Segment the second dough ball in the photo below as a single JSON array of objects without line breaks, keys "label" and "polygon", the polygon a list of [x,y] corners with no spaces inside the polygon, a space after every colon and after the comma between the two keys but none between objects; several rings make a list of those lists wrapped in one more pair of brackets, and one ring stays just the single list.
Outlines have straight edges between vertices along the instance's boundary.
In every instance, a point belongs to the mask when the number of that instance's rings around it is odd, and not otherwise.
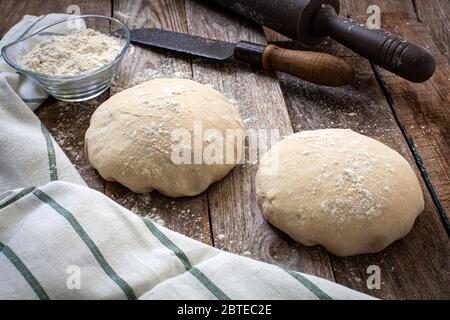
[{"label": "second dough ball", "polygon": [[[155,189],[168,196],[176,197],[197,195],[207,189],[210,184],[221,179],[230,172],[237,162],[221,157],[227,153],[239,155],[239,144],[231,144],[226,139],[226,131],[244,131],[244,124],[237,109],[228,99],[216,90],[191,80],[181,79],[155,79],[123,91],[113,96],[99,107],[93,115],[85,137],[85,152],[90,162],[105,180],[119,182],[135,192],[142,193],[149,192]],[[206,150],[210,156],[207,160],[203,155]]]},{"label": "second dough ball", "polygon": [[262,212],[268,221],[288,234],[295,240],[307,246],[321,245],[336,255],[341,256],[378,252],[386,247],[394,241],[403,237],[410,231],[416,218],[424,210],[424,200],[417,177],[408,162],[397,152],[377,141],[349,130],[335,129],[306,131],[295,134],[278,143],[262,158],[256,179],[256,186],[258,202]]}]

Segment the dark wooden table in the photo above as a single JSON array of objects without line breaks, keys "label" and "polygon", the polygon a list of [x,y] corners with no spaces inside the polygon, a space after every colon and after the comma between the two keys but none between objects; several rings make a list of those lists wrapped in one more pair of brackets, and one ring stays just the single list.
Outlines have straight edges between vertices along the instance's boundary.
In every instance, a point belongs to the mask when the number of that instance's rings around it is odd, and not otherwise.
[{"label": "dark wooden table", "polygon": [[[368,62],[331,40],[318,49],[338,55],[354,65],[357,75],[352,84],[343,88],[329,88],[313,85],[284,75],[264,72],[234,63],[219,64],[132,46],[111,90],[92,102],[67,104],[50,98],[37,110],[37,114],[51,132],[88,184],[136,213],[148,216],[167,227],[224,250],[326,278],[383,299],[450,299],[450,244],[446,228],[450,203],[450,130],[449,15],[448,0],[341,0],[341,14],[364,22],[368,19],[367,7],[372,4],[380,5],[382,15],[382,27],[429,48],[438,59],[438,68],[433,78],[424,84],[412,84],[382,70],[373,70]],[[96,107],[110,96],[125,88],[154,77],[184,77],[211,84],[236,102],[249,128],[280,128],[283,135],[302,130],[335,127],[352,129],[384,142],[405,156],[420,176],[426,204],[425,211],[418,219],[411,233],[380,253],[346,258],[335,257],[320,247],[308,248],[295,243],[285,235],[268,225],[261,215],[255,200],[254,175],[257,167],[247,165],[236,169],[222,181],[211,186],[207,192],[192,198],[169,199],[156,192],[143,195],[134,194],[118,184],[103,181],[83,156],[83,140],[90,118]],[[3,14],[0,24],[0,37],[25,14],[40,15],[52,12],[66,12],[68,5],[79,5],[82,14],[97,14],[115,17],[132,27],[157,27],[230,41],[246,40],[261,43],[285,38],[213,5],[209,1],[179,0],[152,0],[146,1],[102,0],[24,1],[0,0],[0,10]],[[380,266],[382,284],[380,290],[369,290],[366,284],[367,268],[372,265]]]}]

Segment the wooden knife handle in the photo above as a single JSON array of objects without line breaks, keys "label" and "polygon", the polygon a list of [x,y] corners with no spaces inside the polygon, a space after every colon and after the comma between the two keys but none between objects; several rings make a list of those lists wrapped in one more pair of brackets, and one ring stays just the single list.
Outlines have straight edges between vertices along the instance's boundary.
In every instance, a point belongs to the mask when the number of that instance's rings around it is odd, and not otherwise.
[{"label": "wooden knife handle", "polygon": [[246,42],[241,42],[236,46],[235,53],[235,58],[239,60],[251,63],[259,63],[264,69],[284,72],[295,76],[306,81],[322,85],[337,87],[350,83],[353,78],[353,70],[350,64],[339,58],[328,54],[316,52],[290,50],[282,48],[272,44],[267,47]]},{"label": "wooden knife handle", "polygon": [[351,82],[353,78],[353,70],[350,64],[339,58],[325,53],[305,51],[299,51],[284,49],[274,45],[269,45],[264,51],[262,57],[262,65],[264,69],[279,71],[293,75],[307,81],[323,85],[336,87],[345,85]]}]

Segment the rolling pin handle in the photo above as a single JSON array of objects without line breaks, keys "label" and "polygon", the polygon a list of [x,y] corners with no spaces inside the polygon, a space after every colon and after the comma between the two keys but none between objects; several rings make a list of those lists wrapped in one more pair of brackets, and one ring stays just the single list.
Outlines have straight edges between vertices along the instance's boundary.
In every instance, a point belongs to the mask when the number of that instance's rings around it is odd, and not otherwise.
[{"label": "rolling pin handle", "polygon": [[333,7],[324,4],[318,11],[313,23],[313,30],[317,36],[322,36],[327,35],[346,46],[355,52],[387,70],[392,72],[410,81],[418,83],[428,80],[434,73],[436,66],[436,61],[431,52],[422,47],[399,38],[394,35],[382,30],[373,30],[369,29],[364,25],[355,23],[351,20],[338,17]]}]

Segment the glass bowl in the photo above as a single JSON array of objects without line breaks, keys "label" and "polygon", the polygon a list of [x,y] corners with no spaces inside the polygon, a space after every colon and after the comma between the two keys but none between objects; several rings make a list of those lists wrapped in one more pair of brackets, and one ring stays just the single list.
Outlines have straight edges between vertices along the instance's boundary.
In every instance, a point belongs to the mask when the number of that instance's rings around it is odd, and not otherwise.
[{"label": "glass bowl", "polygon": [[[47,26],[30,35],[20,39],[3,47],[1,53],[5,61],[13,68],[29,77],[39,84],[44,90],[57,99],[72,102],[77,102],[91,99],[101,94],[109,88],[117,73],[118,68],[126,52],[130,45],[130,33],[129,28],[118,20],[110,17],[94,15],[85,15],[64,19]],[[20,58],[32,49],[36,44],[53,36],[59,36],[73,33],[85,28],[90,28],[105,34],[112,35],[118,39],[122,49],[111,63],[106,64],[95,70],[74,76],[53,76],[35,72],[26,69],[21,66]]]}]

